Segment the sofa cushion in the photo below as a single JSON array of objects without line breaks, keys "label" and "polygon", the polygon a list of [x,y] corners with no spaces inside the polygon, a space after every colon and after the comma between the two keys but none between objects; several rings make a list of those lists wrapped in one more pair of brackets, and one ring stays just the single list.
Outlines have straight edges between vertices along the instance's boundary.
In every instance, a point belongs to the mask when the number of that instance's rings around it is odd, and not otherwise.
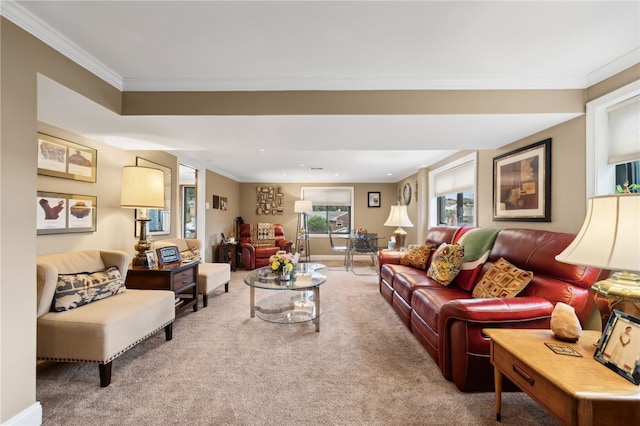
[{"label": "sofa cushion", "polygon": [[437,281],[444,286],[448,285],[452,282],[459,272],[464,256],[464,250],[463,245],[442,243],[435,252],[431,263],[427,272],[427,276]]},{"label": "sofa cushion", "polygon": [[485,274],[474,289],[472,294],[474,298],[514,297],[524,289],[534,276],[532,272],[523,270],[516,267],[501,257]]},{"label": "sofa cushion", "polygon": [[93,302],[92,301],[103,299],[125,291],[125,285],[119,270],[114,266],[103,271],[99,271],[91,273],[65,274],[59,274],[53,301],[53,311],[60,312],[68,310]]},{"label": "sofa cushion", "polygon": [[473,228],[462,234],[463,235],[455,242],[464,246],[464,258],[459,272],[454,281],[457,286],[470,292],[474,287],[482,270],[484,264],[489,257],[490,251],[499,232],[499,229],[483,228]]},{"label": "sofa cushion", "polygon": [[409,266],[420,269],[426,269],[427,265],[431,252],[433,248],[431,245],[409,245],[407,250],[404,254],[400,260],[401,265]]}]

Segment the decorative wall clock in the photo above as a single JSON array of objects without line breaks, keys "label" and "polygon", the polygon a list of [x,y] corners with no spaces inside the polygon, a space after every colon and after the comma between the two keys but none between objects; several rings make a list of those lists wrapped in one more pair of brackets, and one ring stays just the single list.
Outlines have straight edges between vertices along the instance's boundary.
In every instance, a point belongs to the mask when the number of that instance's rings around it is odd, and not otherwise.
[{"label": "decorative wall clock", "polygon": [[409,204],[411,200],[411,187],[410,183],[406,183],[403,188],[402,193],[403,200],[405,205],[409,205]]}]

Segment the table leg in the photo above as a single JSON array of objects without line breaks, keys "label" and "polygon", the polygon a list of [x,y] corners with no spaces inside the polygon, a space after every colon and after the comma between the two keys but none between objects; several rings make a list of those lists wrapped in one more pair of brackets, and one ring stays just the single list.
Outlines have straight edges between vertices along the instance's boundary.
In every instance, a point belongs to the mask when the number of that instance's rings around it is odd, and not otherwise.
[{"label": "table leg", "polygon": [[314,322],[316,326],[316,332],[320,332],[320,312],[321,314],[320,305],[320,296],[319,287],[317,286],[313,288],[314,295],[314,299],[316,311]]},{"label": "table leg", "polygon": [[250,287],[250,316],[251,318],[255,317],[255,289],[254,287]]},{"label": "table leg", "polygon": [[496,420],[501,423],[501,396],[502,388],[503,376],[499,369],[494,366],[494,374],[495,396],[495,400]]}]

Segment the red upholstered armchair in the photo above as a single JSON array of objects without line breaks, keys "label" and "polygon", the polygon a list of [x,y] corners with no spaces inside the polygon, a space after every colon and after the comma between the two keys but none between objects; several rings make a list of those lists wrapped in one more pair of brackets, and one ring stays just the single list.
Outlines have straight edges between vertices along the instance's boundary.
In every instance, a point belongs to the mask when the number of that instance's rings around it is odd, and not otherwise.
[{"label": "red upholstered armchair", "polygon": [[289,253],[294,242],[286,239],[284,235],[284,231],[281,224],[256,223],[254,224],[244,224],[240,225],[240,244],[242,252],[243,265],[246,269],[251,270],[269,265],[269,257],[281,250]]}]

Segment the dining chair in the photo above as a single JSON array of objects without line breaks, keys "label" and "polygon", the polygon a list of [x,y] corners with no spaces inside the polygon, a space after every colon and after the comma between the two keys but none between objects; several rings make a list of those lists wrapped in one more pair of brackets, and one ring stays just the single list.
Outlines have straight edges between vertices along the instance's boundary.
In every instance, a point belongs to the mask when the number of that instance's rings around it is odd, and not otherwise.
[{"label": "dining chair", "polygon": [[344,260],[345,270],[348,270],[351,256],[350,246],[348,243],[351,240],[344,240],[348,242],[343,246],[335,244],[332,235],[331,229],[330,227],[328,232],[329,236],[329,240],[332,251],[344,254]]},{"label": "dining chair", "polygon": [[360,274],[356,273],[353,264],[353,259],[355,254],[369,254],[371,257],[371,265],[376,269],[378,245],[378,237],[377,233],[369,233],[361,235],[355,235],[350,239],[351,243],[350,255],[349,260],[352,272],[357,275],[370,275],[368,274]]}]

